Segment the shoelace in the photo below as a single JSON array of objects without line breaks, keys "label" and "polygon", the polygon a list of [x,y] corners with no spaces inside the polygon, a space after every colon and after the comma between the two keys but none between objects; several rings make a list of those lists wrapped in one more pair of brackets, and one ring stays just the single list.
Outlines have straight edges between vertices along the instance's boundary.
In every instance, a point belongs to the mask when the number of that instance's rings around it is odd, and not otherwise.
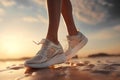
[{"label": "shoelace", "polygon": [[37,45],[44,44],[45,43],[45,39],[40,40],[42,41],[34,41],[33,39],[33,43],[35,43]]},{"label": "shoelace", "polygon": [[[37,54],[38,55],[41,55],[42,53],[43,57],[44,56],[47,54],[43,54],[44,52],[42,52],[41,51],[45,51],[48,47],[49,46],[45,45],[46,39],[42,39],[39,43],[39,41],[33,41],[33,43],[35,43],[37,45],[43,44],[44,46],[42,49],[43,50],[39,50]],[[39,54],[40,51],[41,52],[41,53],[41,54]]]}]

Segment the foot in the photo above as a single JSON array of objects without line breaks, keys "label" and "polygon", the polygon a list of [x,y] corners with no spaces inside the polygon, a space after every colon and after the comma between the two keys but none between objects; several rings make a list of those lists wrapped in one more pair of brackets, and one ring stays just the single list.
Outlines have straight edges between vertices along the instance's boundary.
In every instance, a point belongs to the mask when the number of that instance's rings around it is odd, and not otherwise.
[{"label": "foot", "polygon": [[64,54],[62,46],[61,47],[60,43],[57,45],[50,41],[51,40],[46,39],[44,41],[43,39],[43,44],[41,48],[38,52],[34,57],[30,59],[25,62],[25,66],[35,68],[41,68],[48,67],[52,65],[61,63],[65,62],[66,58],[65,59],[65,54]]},{"label": "foot", "polygon": [[68,60],[75,56],[76,54],[74,53],[77,53],[84,45],[85,47],[85,45],[88,41],[88,39],[80,32],[77,33],[79,34],[72,36],[67,36],[69,46],[67,51],[65,53],[67,60]]}]

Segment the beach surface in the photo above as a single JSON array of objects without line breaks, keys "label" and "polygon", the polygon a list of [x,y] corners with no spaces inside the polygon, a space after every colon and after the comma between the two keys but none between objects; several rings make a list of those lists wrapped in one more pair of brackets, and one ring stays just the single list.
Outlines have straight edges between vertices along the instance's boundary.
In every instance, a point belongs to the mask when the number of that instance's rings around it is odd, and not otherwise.
[{"label": "beach surface", "polygon": [[[74,59],[69,62],[58,65],[53,66],[55,67],[40,69],[32,69],[26,71],[26,70],[26,69],[23,64],[24,63],[24,59],[23,61],[0,61],[0,80],[120,80],[120,57],[98,57],[94,58],[86,58]],[[25,75],[25,71],[27,72],[26,73]]]}]

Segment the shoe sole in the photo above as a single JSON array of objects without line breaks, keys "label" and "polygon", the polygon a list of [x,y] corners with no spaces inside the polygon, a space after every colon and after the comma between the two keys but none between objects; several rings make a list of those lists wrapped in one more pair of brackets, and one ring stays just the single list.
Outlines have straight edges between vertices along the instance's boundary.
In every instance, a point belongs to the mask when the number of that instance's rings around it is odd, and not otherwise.
[{"label": "shoe sole", "polygon": [[62,53],[62,54],[57,55],[48,61],[44,62],[45,63],[41,63],[35,64],[37,63],[33,64],[29,64],[25,63],[26,68],[27,67],[38,68],[43,68],[51,66],[55,64],[59,64],[65,62],[66,61],[66,57],[65,54]]},{"label": "shoe sole", "polygon": [[[77,53],[81,48],[83,48],[86,44],[88,42],[88,39],[84,35],[82,41],[74,48],[66,53],[64,53],[69,55],[66,55],[66,60],[68,60],[77,55],[75,53]],[[69,53],[69,54],[68,53]]]}]

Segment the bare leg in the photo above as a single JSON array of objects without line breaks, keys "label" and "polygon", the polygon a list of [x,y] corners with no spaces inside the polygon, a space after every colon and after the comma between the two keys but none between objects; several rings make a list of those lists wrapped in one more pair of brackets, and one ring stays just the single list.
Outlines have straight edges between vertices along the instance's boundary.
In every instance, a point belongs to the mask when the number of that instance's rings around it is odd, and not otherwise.
[{"label": "bare leg", "polygon": [[62,0],[47,0],[48,9],[49,19],[49,26],[47,36],[46,38],[48,39],[56,44],[58,44],[58,35],[57,37],[59,25],[60,18],[61,8],[62,4]]},{"label": "bare leg", "polygon": [[78,33],[73,19],[72,10],[72,6],[70,0],[63,0],[62,3],[62,14],[66,23],[67,28],[69,35],[76,35]]}]

